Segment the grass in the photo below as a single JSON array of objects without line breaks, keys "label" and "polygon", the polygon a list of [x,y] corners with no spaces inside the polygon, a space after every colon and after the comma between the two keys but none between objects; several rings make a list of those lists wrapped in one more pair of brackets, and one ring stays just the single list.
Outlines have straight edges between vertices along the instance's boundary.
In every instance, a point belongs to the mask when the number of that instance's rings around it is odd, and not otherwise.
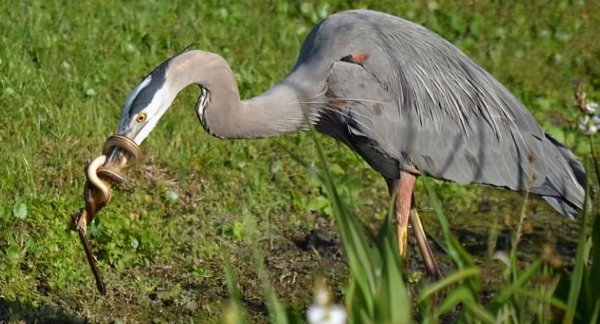
[{"label": "grass", "polygon": [[[528,262],[520,259],[517,255],[517,246],[521,242],[524,220],[528,211],[528,196],[524,200],[520,218],[513,243],[507,256],[505,277],[489,303],[480,303],[481,281],[484,277],[481,268],[474,264],[474,259],[461,245],[451,233],[437,195],[428,178],[424,176],[423,181],[442,228],[445,241],[442,246],[456,268],[436,282],[427,283],[419,288],[417,303],[421,312],[415,317],[424,323],[439,323],[444,318],[457,322],[498,323],[543,323],[552,322],[573,323],[596,323],[600,318],[600,293],[593,288],[600,274],[598,266],[600,253],[589,254],[591,250],[597,250],[597,244],[600,237],[600,220],[598,212],[591,208],[590,199],[586,198],[584,211],[581,215],[577,251],[572,271],[560,271],[548,253]],[[397,248],[394,227],[389,220],[395,216],[391,207],[376,238],[370,241],[365,235],[365,229],[342,198],[324,157],[321,147],[316,140],[322,170],[310,167],[324,186],[336,216],[336,222],[347,257],[350,270],[349,282],[344,290],[346,313],[350,323],[411,323],[414,319],[411,313],[413,302],[403,280],[403,268]],[[272,291],[268,281],[264,281],[271,323],[293,323],[300,322],[299,318],[289,317],[284,307]],[[244,318],[243,308],[239,307],[241,298],[228,273],[228,288],[234,309],[229,309],[223,314],[228,324],[231,318]],[[317,279],[314,302],[309,309],[319,308],[330,316],[338,311],[332,303],[316,296],[328,292],[321,282]],[[262,260],[258,267],[260,273],[264,275]],[[592,219],[594,223],[592,232],[589,231]],[[586,193],[591,193],[588,182]],[[527,262],[527,266],[521,266],[521,262]]]},{"label": "grass", "polygon": [[[545,129],[585,158],[590,151],[587,140],[576,132],[577,111],[572,108],[574,80],[585,83],[588,98],[600,98],[600,44],[597,40],[600,4],[593,1],[557,1],[552,7],[541,1],[498,4],[492,1],[460,2],[332,1],[325,3],[276,1],[128,2],[106,1],[99,2],[37,1],[7,1],[0,3],[0,100],[3,108],[0,117],[0,248],[0,319],[95,321],[217,321],[228,299],[224,265],[229,263],[252,322],[268,319],[261,274],[256,272],[255,246],[264,250],[273,290],[293,310],[300,314],[311,301],[310,288],[315,274],[328,278],[339,300],[350,272],[339,252],[316,247],[300,250],[292,241],[304,239],[316,225],[333,234],[333,205],[323,197],[326,188],[285,152],[292,151],[310,164],[319,160],[310,134],[296,134],[267,140],[221,141],[206,135],[191,112],[196,90],[186,89],[143,147],[142,161],[127,171],[133,182],[130,190],[119,191],[90,229],[96,254],[110,293],[106,299],[99,296],[75,233],[67,230],[68,219],[82,205],[83,165],[99,154],[103,141],[115,130],[123,101],[138,81],[161,61],[191,44],[196,48],[218,52],[231,63],[243,97],[257,95],[285,75],[293,64],[303,39],[318,20],[334,11],[363,7],[385,11],[421,23],[456,44],[512,90],[525,103]],[[519,196],[485,188],[429,182],[438,195],[454,235],[470,253],[481,251],[491,222],[499,222],[500,232],[516,228],[514,209],[522,205]],[[368,228],[379,228],[387,209],[387,192],[382,180],[357,155],[330,139],[317,134],[337,184]],[[574,261],[578,224],[559,217],[543,204],[532,202],[530,222],[534,231],[523,237],[519,257],[529,260],[541,253],[540,243],[549,242],[569,265]],[[426,227],[437,237],[444,237],[424,187],[417,187],[417,198]],[[482,282],[483,294],[494,291],[503,275],[483,253],[473,262],[493,280]],[[408,286],[409,290],[424,284],[420,279]]]}]

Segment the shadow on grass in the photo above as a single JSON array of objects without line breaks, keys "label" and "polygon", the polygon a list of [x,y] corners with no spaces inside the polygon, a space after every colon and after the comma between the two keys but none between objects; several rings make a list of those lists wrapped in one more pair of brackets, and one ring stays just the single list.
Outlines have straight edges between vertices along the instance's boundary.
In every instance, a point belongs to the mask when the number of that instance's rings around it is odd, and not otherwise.
[{"label": "shadow on grass", "polygon": [[88,323],[87,319],[67,314],[53,307],[44,305],[36,306],[26,302],[12,301],[0,298],[0,323],[13,323],[23,321],[37,323]]}]

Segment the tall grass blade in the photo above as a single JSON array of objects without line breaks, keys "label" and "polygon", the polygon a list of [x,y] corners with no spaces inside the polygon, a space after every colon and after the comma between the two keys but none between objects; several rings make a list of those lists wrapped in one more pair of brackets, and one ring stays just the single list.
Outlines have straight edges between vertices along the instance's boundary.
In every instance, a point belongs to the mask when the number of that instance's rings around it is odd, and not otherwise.
[{"label": "tall grass blade", "polygon": [[451,291],[447,295],[442,302],[435,310],[435,317],[438,318],[443,314],[447,312],[452,310],[452,308],[459,304],[464,302],[473,300],[473,296],[469,289],[463,286],[459,286]]},{"label": "tall grass blade", "polygon": [[565,303],[561,300],[560,299],[549,296],[540,296],[540,295],[539,291],[532,291],[524,289],[516,289],[515,294],[540,301],[551,305],[556,308],[561,310],[566,311],[567,307],[568,307],[566,303]]},{"label": "tall grass blade", "polygon": [[594,223],[592,233],[592,264],[590,272],[590,287],[592,291],[592,301],[596,301],[597,306],[600,302],[600,214],[596,214],[594,218]]},{"label": "tall grass blade", "polygon": [[483,323],[487,323],[492,324],[496,323],[496,321],[492,315],[482,306],[476,302],[474,301],[466,301],[464,304],[465,308],[477,319]]},{"label": "tall grass blade", "polygon": [[267,271],[263,262],[264,258],[259,250],[255,250],[255,261],[258,275],[261,280],[262,284],[265,294],[266,300],[266,304],[268,311],[269,315],[270,323],[277,324],[289,324],[290,322],[285,307],[279,300],[270,282]]},{"label": "tall grass blade", "polygon": [[344,204],[336,188],[319,142],[315,138],[315,144],[323,171],[316,172],[325,187],[334,211],[343,246],[346,252],[351,273],[351,282],[346,295],[346,304],[350,314],[350,321],[357,323],[411,323],[411,306],[402,276],[401,260],[397,252],[394,235],[389,220],[389,214],[374,243],[368,240],[364,233],[364,229],[353,213]]},{"label": "tall grass blade", "polygon": [[[401,266],[399,255],[394,247],[396,246],[394,241],[391,245],[388,239],[383,246],[383,258],[382,277],[379,283],[379,292],[375,299],[376,300],[375,309],[375,323],[389,322],[394,323],[411,323],[411,303],[405,287],[404,282],[402,277]],[[387,237],[393,238],[393,235],[388,235]]]},{"label": "tall grass blade", "polygon": [[[319,177],[325,187],[333,208],[340,234],[347,256],[353,278],[357,280],[358,286],[357,286],[363,295],[372,295],[376,293],[375,274],[375,270],[374,265],[378,264],[381,260],[368,248],[368,244],[360,226],[353,216],[346,208],[341,199],[333,182],[333,178],[330,172],[321,147],[318,141],[315,138],[315,143],[320,161],[324,169],[318,172]],[[362,301],[367,303],[367,309],[372,310],[374,306],[371,299],[367,298]]]},{"label": "tall grass blade", "polygon": [[[588,238],[587,237],[587,229],[589,213],[589,205],[590,203],[588,194],[586,194],[585,197],[583,210],[581,214],[581,226],[580,230],[574,268],[570,277],[570,285],[566,311],[563,319],[563,323],[573,323],[576,315],[578,301],[581,294],[581,290],[584,279],[584,272],[587,261],[585,257],[585,251]],[[586,173],[586,177],[585,192],[589,193],[589,173]]]},{"label": "tall grass blade", "polygon": [[225,275],[227,288],[230,298],[229,304],[226,309],[222,315],[221,322],[223,324],[242,324],[247,323],[247,318],[243,307],[241,303],[241,294],[236,284],[231,268],[227,265],[225,268]]},{"label": "tall grass blade", "polygon": [[479,267],[470,267],[468,268],[462,269],[444,278],[439,281],[432,284],[425,288],[421,293],[419,300],[421,302],[437,293],[442,292],[446,288],[454,284],[459,283],[464,280],[471,277],[479,277],[481,273]]},{"label": "tall grass blade", "polygon": [[473,259],[452,234],[446,217],[445,216],[442,209],[441,204],[427,177],[423,176],[421,179],[426,189],[432,206],[436,213],[444,238],[446,252],[460,269],[474,265]]},{"label": "tall grass blade", "polygon": [[520,289],[529,282],[532,277],[538,272],[541,267],[542,263],[540,260],[536,260],[530,265],[526,271],[519,275],[515,281],[513,281],[511,285],[503,288],[500,294],[492,301],[491,305],[491,309],[498,309],[505,303]]},{"label": "tall grass blade", "polygon": [[598,323],[600,320],[600,299],[599,297],[596,301],[595,305],[594,310],[591,317],[590,323]]}]

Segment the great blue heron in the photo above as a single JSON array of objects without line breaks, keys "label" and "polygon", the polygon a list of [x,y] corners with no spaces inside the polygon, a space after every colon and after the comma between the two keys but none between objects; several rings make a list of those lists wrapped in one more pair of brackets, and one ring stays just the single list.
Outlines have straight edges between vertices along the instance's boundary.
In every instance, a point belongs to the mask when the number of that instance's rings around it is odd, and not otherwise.
[{"label": "great blue heron", "polygon": [[[150,133],[181,90],[191,84],[199,85],[201,90],[196,109],[198,118],[209,133],[220,138],[261,138],[307,129],[310,125],[344,143],[354,150],[383,176],[395,200],[399,250],[405,256],[407,249],[407,227],[410,219],[428,271],[435,274],[439,272],[414,206],[413,189],[417,177],[422,173],[460,183],[478,183],[520,191],[528,191],[545,199],[551,206],[564,215],[574,216],[582,208],[584,197],[584,169],[569,150],[545,133],[525,107],[499,82],[450,43],[422,26],[388,14],[364,10],[353,10],[334,14],[319,23],[310,33],[303,45],[296,63],[289,74],[262,95],[242,101],[229,63],[217,54],[195,50],[185,51],[163,62],[132,91],[123,108],[118,133],[140,144]],[[118,154],[110,154],[109,161],[116,161]]]}]

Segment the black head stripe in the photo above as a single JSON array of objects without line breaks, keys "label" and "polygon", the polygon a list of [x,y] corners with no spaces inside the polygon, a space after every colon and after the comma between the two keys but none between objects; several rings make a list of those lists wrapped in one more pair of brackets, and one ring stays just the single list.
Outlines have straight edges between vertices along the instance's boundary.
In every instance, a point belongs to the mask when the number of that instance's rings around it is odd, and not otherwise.
[{"label": "black head stripe", "polygon": [[149,105],[157,91],[162,88],[166,80],[166,71],[169,63],[168,59],[160,65],[153,71],[149,75],[151,79],[150,83],[140,91],[132,103],[131,109],[129,111],[129,116],[132,117],[140,112]]}]

